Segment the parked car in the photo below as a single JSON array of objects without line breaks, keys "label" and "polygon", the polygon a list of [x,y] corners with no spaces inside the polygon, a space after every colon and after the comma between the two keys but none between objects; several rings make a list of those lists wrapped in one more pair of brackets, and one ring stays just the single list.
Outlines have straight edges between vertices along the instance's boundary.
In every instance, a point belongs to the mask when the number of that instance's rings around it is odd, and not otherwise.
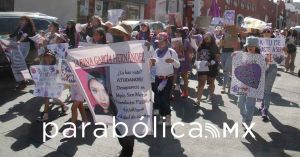
[{"label": "parked car", "polygon": [[297,45],[300,45],[300,26],[296,26],[295,28],[294,26],[294,30],[296,30],[297,34],[297,42],[296,40]]},{"label": "parked car", "polygon": [[[52,21],[56,21],[59,19],[58,18],[46,15],[46,14],[39,13],[25,12],[0,12],[0,38],[8,38],[8,35],[14,32],[21,16],[27,16],[31,18],[35,24],[36,30],[37,32],[42,30],[47,32],[48,26]],[[0,52],[0,67],[6,66],[10,65],[9,64],[4,53]],[[28,63],[32,63],[35,58],[36,58],[37,54],[36,52],[30,51],[26,59],[27,64]]]}]

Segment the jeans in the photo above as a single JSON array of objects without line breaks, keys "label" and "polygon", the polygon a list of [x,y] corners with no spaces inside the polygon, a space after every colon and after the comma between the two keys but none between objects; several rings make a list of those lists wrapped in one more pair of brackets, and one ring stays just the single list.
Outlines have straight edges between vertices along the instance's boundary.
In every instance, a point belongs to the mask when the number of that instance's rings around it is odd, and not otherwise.
[{"label": "jeans", "polygon": [[264,92],[263,105],[263,109],[264,111],[268,111],[270,105],[271,93],[272,88],[275,81],[275,80],[277,73],[277,65],[275,64],[271,64],[266,71],[265,76],[265,87]]},{"label": "jeans", "polygon": [[223,87],[229,86],[230,84],[230,77],[232,69],[232,58],[231,56],[232,52],[223,52],[221,55],[221,61],[223,69],[224,78]]},{"label": "jeans", "polygon": [[244,95],[240,95],[238,101],[238,105],[240,109],[240,113],[243,119],[241,120],[245,123],[246,123],[249,127],[251,123],[253,118],[254,111],[256,100],[256,98],[254,98],[248,97]]},{"label": "jeans", "polygon": [[161,117],[162,116],[170,115],[171,114],[170,103],[170,96],[173,84],[173,77],[169,77],[166,85],[162,91],[158,91],[158,87],[159,85],[162,80],[157,77],[156,77],[154,86],[153,87],[153,91],[155,95],[154,96],[154,106],[158,106]]}]

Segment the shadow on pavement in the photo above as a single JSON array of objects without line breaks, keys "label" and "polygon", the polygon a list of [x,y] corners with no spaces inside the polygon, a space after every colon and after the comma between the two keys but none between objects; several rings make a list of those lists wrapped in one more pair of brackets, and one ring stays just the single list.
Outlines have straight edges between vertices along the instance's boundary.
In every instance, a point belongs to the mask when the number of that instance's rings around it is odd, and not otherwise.
[{"label": "shadow on pavement", "polygon": [[299,108],[299,104],[292,102],[282,98],[282,96],[280,94],[272,92],[271,95],[271,101],[273,104],[271,105],[281,106],[290,107],[294,107]]},{"label": "shadow on pavement", "polygon": [[300,133],[299,129],[296,128],[291,126],[282,124],[280,121],[271,114],[269,114],[270,121],[274,128],[278,130],[278,132],[272,132],[268,133],[271,139],[271,142],[269,142],[264,139],[257,133],[253,131],[254,135],[255,135],[255,139],[252,138],[247,136],[246,138],[249,142],[250,143],[242,142],[249,150],[253,155],[258,157],[263,156],[276,156],[285,157],[289,157],[291,156],[287,154],[286,155],[285,150],[297,151],[298,152],[300,151],[300,147],[299,143],[300,139]]},{"label": "shadow on pavement", "polygon": [[175,139],[171,132],[171,130],[170,128],[166,128],[166,135],[164,139],[163,134],[163,127],[159,127],[158,125],[157,130],[157,135],[156,139],[154,136],[148,136],[145,138],[140,138],[142,139],[136,138],[139,142],[140,142],[144,143],[149,146],[149,151],[148,149],[149,155],[151,157],[186,157],[188,156],[184,154],[184,148],[182,148],[180,141],[177,139]]},{"label": "shadow on pavement", "polygon": [[223,129],[223,123],[227,123],[228,126],[231,127],[233,126],[235,122],[233,120],[229,119],[228,118],[226,113],[219,108],[219,106],[215,105],[213,105],[212,108],[212,110],[209,110],[205,108],[200,106],[199,108],[204,112],[202,113],[204,113],[202,117],[204,118],[202,119],[208,120],[215,124],[221,129]]}]

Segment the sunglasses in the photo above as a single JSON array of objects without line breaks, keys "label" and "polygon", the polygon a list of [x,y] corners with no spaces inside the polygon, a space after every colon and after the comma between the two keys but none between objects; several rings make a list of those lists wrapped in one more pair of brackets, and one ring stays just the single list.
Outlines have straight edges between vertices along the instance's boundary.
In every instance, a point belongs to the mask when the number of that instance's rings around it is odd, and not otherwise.
[{"label": "sunglasses", "polygon": [[264,31],[264,33],[271,33],[271,31]]}]

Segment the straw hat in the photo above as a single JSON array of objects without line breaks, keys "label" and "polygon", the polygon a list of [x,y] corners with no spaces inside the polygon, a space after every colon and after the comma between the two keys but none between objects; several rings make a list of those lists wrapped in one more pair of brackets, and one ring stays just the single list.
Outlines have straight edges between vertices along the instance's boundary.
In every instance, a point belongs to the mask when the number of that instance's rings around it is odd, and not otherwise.
[{"label": "straw hat", "polygon": [[120,23],[120,24],[116,26],[111,28],[109,31],[112,35],[121,35],[125,34],[131,36],[132,30],[131,26],[126,24],[124,22]]}]

